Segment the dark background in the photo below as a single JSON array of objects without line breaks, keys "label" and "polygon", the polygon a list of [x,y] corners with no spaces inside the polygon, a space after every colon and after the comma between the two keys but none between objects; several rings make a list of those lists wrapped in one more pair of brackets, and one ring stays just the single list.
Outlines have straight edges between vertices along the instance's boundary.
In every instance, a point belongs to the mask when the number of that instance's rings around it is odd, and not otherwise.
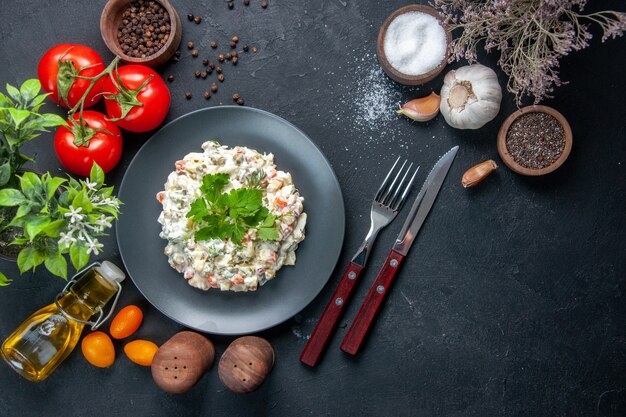
[{"label": "dark background", "polygon": [[[626,416],[626,267],[625,222],[626,114],[623,95],[626,88],[624,39],[601,44],[597,30],[590,48],[561,61],[561,78],[570,82],[555,91],[556,98],[544,102],[565,114],[575,135],[572,155],[556,173],[540,178],[521,177],[503,166],[476,189],[464,190],[459,183],[465,169],[490,157],[498,161],[495,138],[500,124],[515,108],[512,95],[506,92],[499,116],[482,129],[468,132],[450,128],[440,116],[428,123],[417,124],[392,113],[399,103],[440,89],[443,75],[421,88],[402,88],[381,74],[375,58],[375,35],[386,16],[407,1],[299,0],[274,1],[263,11],[256,0],[247,8],[238,0],[233,11],[222,1],[173,1],[184,25],[183,45],[192,39],[203,53],[215,55],[208,45],[213,38],[223,45],[234,34],[260,51],[241,57],[238,67],[225,66],[226,81],[209,102],[200,97],[211,81],[196,80],[191,74],[202,65],[183,46],[181,62],[160,67],[161,75],[175,74],[169,121],[198,108],[231,103],[231,93],[240,92],[248,105],[270,111],[294,123],[312,138],[330,160],[342,186],[346,205],[347,232],[340,263],[321,294],[294,319],[261,334],[273,344],[277,357],[275,368],[263,386],[253,394],[238,397],[221,386],[215,366],[189,394],[171,397],[154,386],[148,369],[130,363],[117,343],[118,359],[110,369],[102,370],[88,365],[78,349],[44,382],[36,385],[20,378],[6,366],[0,366],[0,413],[4,416],[204,415],[227,416],[261,415],[492,416]],[[300,364],[297,358],[339,279],[339,275],[367,230],[370,198],[383,173],[398,154],[428,167],[453,145],[461,145],[457,159],[363,351],[355,360],[339,351],[339,345],[406,214],[382,232],[363,281],[321,365],[312,370]],[[36,75],[37,62],[45,51],[59,42],[88,44],[109,61],[112,57],[99,36],[99,17],[105,1],[38,0],[34,1],[3,0],[0,9],[0,83],[17,84]],[[65,283],[42,269],[19,278],[15,264],[1,261],[0,270],[16,280],[11,286],[0,289],[0,337],[4,338],[29,314],[52,301]],[[146,318],[137,336],[162,343],[181,328],[146,303],[128,279],[120,303],[142,305]],[[52,148],[52,134],[45,135],[24,150],[37,153],[37,168],[63,175]],[[125,134],[123,160],[107,177],[107,183],[119,185],[131,158],[150,135]],[[104,240],[106,252],[98,258],[121,263],[113,235]],[[212,337],[219,355],[234,338]],[[620,2],[605,1],[594,4],[594,8],[624,8]],[[204,18],[199,27],[186,21],[189,11]],[[496,55],[481,60],[495,69]],[[185,89],[195,94],[191,101],[184,100]],[[499,72],[502,86],[507,79]]]}]

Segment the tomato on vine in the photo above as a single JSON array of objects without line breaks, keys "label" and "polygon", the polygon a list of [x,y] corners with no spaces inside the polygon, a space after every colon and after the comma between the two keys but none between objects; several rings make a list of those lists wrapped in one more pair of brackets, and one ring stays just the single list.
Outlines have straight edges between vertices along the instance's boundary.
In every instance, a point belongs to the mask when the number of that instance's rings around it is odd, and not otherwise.
[{"label": "tomato on vine", "polygon": [[[67,108],[73,108],[81,99],[92,83],[89,77],[96,77],[106,69],[102,59],[97,52],[86,46],[75,44],[60,44],[48,50],[41,59],[38,65],[38,77],[44,91],[51,93],[50,98],[55,102]],[[93,85],[84,100],[84,108],[89,107],[97,103],[100,99],[104,79],[99,79]]]},{"label": "tomato on vine", "polygon": [[92,165],[95,161],[105,173],[114,168],[120,160],[122,153],[122,137],[119,128],[112,122],[107,119],[104,114],[90,110],[86,110],[81,113],[75,113],[68,121],[68,127],[63,126],[58,129],[54,138],[54,147],[58,158],[65,169],[72,173],[82,176],[89,176]]},{"label": "tomato on vine", "polygon": [[162,78],[153,69],[140,65],[128,65],[117,68],[110,76],[105,79],[103,87],[108,118],[122,128],[134,132],[146,132],[157,128],[164,120],[169,110],[170,104],[170,94],[168,88]]}]

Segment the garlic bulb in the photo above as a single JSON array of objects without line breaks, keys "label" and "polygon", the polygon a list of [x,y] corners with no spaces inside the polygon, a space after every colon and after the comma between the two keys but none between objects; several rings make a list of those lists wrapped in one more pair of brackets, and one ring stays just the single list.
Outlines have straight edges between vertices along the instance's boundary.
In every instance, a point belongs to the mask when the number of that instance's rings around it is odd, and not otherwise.
[{"label": "garlic bulb", "polygon": [[461,129],[478,129],[494,118],[498,114],[502,97],[502,92],[495,73],[491,68],[478,64],[474,64],[450,71],[446,74],[441,92],[440,112],[450,126]]}]

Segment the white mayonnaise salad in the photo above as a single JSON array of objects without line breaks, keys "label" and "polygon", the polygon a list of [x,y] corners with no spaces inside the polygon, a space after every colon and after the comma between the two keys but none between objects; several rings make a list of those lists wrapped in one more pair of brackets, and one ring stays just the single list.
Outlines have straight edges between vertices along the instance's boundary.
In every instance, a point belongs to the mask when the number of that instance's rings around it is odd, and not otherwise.
[{"label": "white mayonnaise salad", "polygon": [[[163,209],[157,221],[163,226],[160,237],[168,241],[164,251],[172,267],[183,274],[191,286],[205,290],[216,287],[223,291],[254,291],[259,286],[274,278],[277,271],[284,265],[294,265],[296,261],[296,249],[305,236],[306,215],[303,211],[303,199],[294,185],[290,173],[277,170],[273,154],[261,154],[255,150],[244,147],[230,148],[209,140],[202,145],[203,153],[190,153],[175,164],[176,170],[169,175],[164,190],[157,194],[157,199],[162,203]],[[194,234],[198,228],[193,220],[186,217],[192,202],[201,195],[200,188],[204,175],[222,173],[230,175],[230,180],[223,192],[236,188],[256,186],[262,190],[263,205],[277,217],[275,224],[280,235],[279,240],[269,241],[260,240],[256,229],[248,230],[242,242],[237,245],[228,239],[211,239],[204,241],[195,241]]]}]

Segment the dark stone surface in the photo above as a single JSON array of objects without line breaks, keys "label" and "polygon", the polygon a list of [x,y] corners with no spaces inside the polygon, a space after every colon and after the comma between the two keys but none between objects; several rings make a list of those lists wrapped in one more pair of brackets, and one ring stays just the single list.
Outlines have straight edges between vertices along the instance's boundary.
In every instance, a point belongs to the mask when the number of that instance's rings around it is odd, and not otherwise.
[{"label": "dark stone surface", "polygon": [[[626,191],[624,179],[626,122],[622,94],[626,89],[624,40],[593,42],[591,48],[564,59],[561,68],[561,78],[571,82],[555,91],[557,98],[545,101],[568,117],[574,133],[574,147],[568,162],[554,174],[543,178],[523,178],[502,167],[475,190],[463,190],[459,178],[468,167],[489,157],[498,161],[495,140],[499,125],[515,108],[511,94],[506,94],[499,117],[477,132],[449,128],[441,117],[420,125],[391,114],[397,103],[440,88],[442,75],[422,88],[402,88],[380,75],[374,54],[377,29],[389,12],[406,3],[402,1],[303,0],[272,1],[265,11],[255,1],[247,8],[238,0],[232,12],[223,1],[171,1],[184,18],[183,44],[192,39],[202,53],[196,60],[183,48],[181,62],[160,68],[161,75],[174,74],[170,120],[197,108],[231,103],[231,94],[238,91],[248,104],[282,116],[309,134],[331,161],[344,191],[348,233],[339,267],[319,297],[290,322],[261,334],[273,344],[277,357],[275,369],[259,391],[243,397],[231,393],[220,384],[214,367],[188,395],[168,396],[153,384],[149,370],[128,362],[117,342],[118,360],[109,370],[90,367],[77,349],[48,381],[36,385],[21,379],[6,366],[0,366],[0,416],[210,415],[221,416],[277,415],[476,416],[626,416],[626,246],[624,242]],[[442,152],[457,144],[461,146],[457,160],[362,353],[354,360],[337,348],[402,222],[398,220],[381,234],[363,281],[320,367],[312,370],[301,365],[297,358],[348,260],[367,229],[367,211],[374,186],[395,155],[403,154],[428,168]],[[36,75],[37,60],[49,47],[62,42],[84,43],[99,51],[106,60],[112,58],[100,38],[98,23],[104,1],[4,0],[0,9],[0,82],[15,84]],[[18,278],[15,264],[1,262],[0,270],[16,279],[12,286],[0,289],[0,337],[4,338],[29,314],[52,301],[64,283],[41,270]],[[215,38],[226,49],[227,40],[236,33],[243,44],[258,45],[258,53],[242,54],[237,67],[224,66],[226,81],[208,102],[200,97],[210,81],[193,78],[204,54],[216,55],[208,43]],[[137,336],[162,343],[181,328],[147,305],[131,282],[126,282],[121,304],[137,303],[145,310],[145,321]],[[25,150],[37,152],[38,168],[60,173],[49,133]],[[150,135],[125,135],[124,159],[106,180],[118,185],[132,156]],[[100,258],[120,261],[113,236],[104,240],[106,251]],[[233,338],[213,337],[219,356]],[[185,20],[188,12],[203,16],[199,26]],[[494,68],[496,58],[490,55],[482,62]],[[184,100],[185,89],[194,92],[193,100]]]}]

